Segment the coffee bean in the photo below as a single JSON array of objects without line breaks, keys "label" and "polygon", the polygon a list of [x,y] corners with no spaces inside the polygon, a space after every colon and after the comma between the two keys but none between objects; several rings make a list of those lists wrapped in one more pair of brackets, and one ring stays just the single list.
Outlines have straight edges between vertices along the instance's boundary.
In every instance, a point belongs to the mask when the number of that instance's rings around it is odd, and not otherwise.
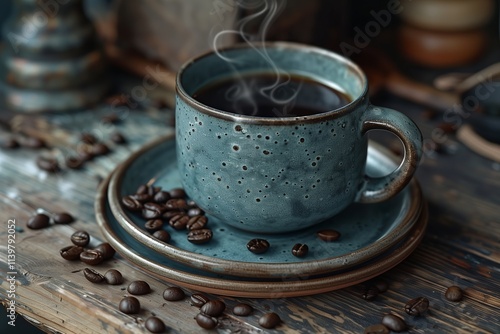
[{"label": "coffee bean", "polygon": [[369,301],[373,300],[377,297],[380,292],[378,288],[376,286],[372,285],[371,285],[363,292],[362,297],[362,298]]},{"label": "coffee bean", "polygon": [[95,270],[90,268],[85,268],[83,272],[86,279],[91,282],[94,283],[99,283],[103,281],[104,280],[104,276]]},{"label": "coffee bean", "polygon": [[136,314],[140,312],[140,303],[138,299],[134,297],[130,296],[127,296],[122,299],[119,304],[119,310],[124,313],[127,314]]},{"label": "coffee bean", "polygon": [[217,320],[209,316],[202,313],[200,313],[196,315],[195,318],[196,321],[199,326],[205,329],[214,329],[217,325]]},{"label": "coffee bean", "polygon": [[55,224],[68,224],[74,222],[74,220],[75,220],[71,214],[64,212],[53,215],[53,219]]},{"label": "coffee bean", "polygon": [[462,300],[463,296],[463,292],[461,288],[457,286],[451,286],[446,290],[445,294],[445,298],[450,301],[457,302]]},{"label": "coffee bean", "polygon": [[150,191],[150,186],[143,184],[138,187],[135,193],[136,195],[145,194],[150,194],[151,190]]},{"label": "coffee bean", "polygon": [[166,209],[169,210],[186,210],[189,208],[185,199],[179,198],[170,198],[165,204]]},{"label": "coffee bean", "polygon": [[372,284],[382,293],[387,291],[389,286],[388,282],[384,280],[380,279],[376,279]]},{"label": "coffee bean", "polygon": [[132,197],[141,203],[145,203],[150,202],[153,200],[153,196],[147,193],[141,193],[143,194],[138,194],[132,195]]},{"label": "coffee bean", "polygon": [[111,151],[107,145],[103,143],[98,143],[92,146],[92,148],[91,153],[95,156],[100,156],[108,154]]},{"label": "coffee bean", "polygon": [[272,329],[279,325],[281,322],[281,320],[277,313],[271,312],[263,315],[259,320],[259,325],[267,329]]},{"label": "coffee bean", "polygon": [[414,316],[418,316],[427,311],[427,310],[429,306],[429,301],[427,298],[423,297],[418,297],[407,302],[405,306],[405,312],[410,315]]},{"label": "coffee bean", "polygon": [[308,253],[308,246],[305,244],[298,243],[294,245],[292,249],[292,254],[297,257],[303,257],[307,255]]},{"label": "coffee bean", "polygon": [[340,238],[340,234],[338,231],[331,229],[326,229],[324,230],[318,231],[317,234],[320,239],[324,241],[330,242],[335,241]]},{"label": "coffee bean", "polygon": [[103,260],[107,260],[113,257],[115,253],[115,251],[111,245],[109,243],[105,242],[104,242],[95,247],[94,250],[101,253],[102,255]]},{"label": "coffee bean", "polygon": [[186,193],[185,193],[184,189],[180,188],[174,188],[169,191],[171,198],[184,198],[186,197]]},{"label": "coffee bean", "polygon": [[[188,216],[192,217],[195,216],[199,216],[204,215],[204,211],[201,208],[197,207],[191,207],[187,212]],[[189,203],[187,204],[190,206],[192,206]]]},{"label": "coffee bean", "polygon": [[188,233],[187,238],[188,241],[194,244],[203,244],[209,242],[212,238],[213,235],[211,230],[209,229],[201,229],[197,230],[193,230]]},{"label": "coffee bean", "polygon": [[124,207],[129,210],[132,211],[138,211],[142,210],[143,207],[141,203],[136,199],[132,196],[124,196],[121,201]]},{"label": "coffee bean", "polygon": [[202,294],[201,294],[196,293],[191,295],[191,305],[200,308],[210,300],[208,297]]},{"label": "coffee bean", "polygon": [[185,298],[185,294],[183,290],[181,288],[177,287],[168,287],[170,288],[166,288],[163,293],[163,298],[168,301],[179,301],[184,299]]},{"label": "coffee bean", "polygon": [[45,214],[43,214],[39,213],[29,219],[27,223],[27,227],[31,229],[40,229],[48,227],[50,222],[50,217]]},{"label": "coffee bean", "polygon": [[90,235],[87,233],[89,232],[79,230],[79,231],[74,232],[71,236],[71,239],[72,243],[78,246],[84,247],[87,246],[90,240]]},{"label": "coffee bean", "polygon": [[72,261],[80,259],[80,254],[84,251],[83,247],[71,245],[72,246],[67,246],[61,249],[60,251],[60,255],[66,260]]},{"label": "coffee bean", "polygon": [[36,149],[42,148],[46,146],[46,144],[42,139],[34,137],[28,136],[30,137],[26,137],[22,142],[22,146],[29,148]]},{"label": "coffee bean", "polygon": [[55,173],[61,170],[60,169],[60,168],[57,160],[53,158],[41,156],[37,158],[36,163],[39,168],[50,173]]},{"label": "coffee bean", "polygon": [[145,224],[144,227],[148,232],[152,233],[161,229],[163,225],[163,221],[160,219],[150,219],[152,220],[148,220]]},{"label": "coffee bean", "polygon": [[161,217],[161,216],[165,210],[165,207],[159,204],[151,202],[150,202],[143,204],[142,214],[143,218],[148,219],[155,219]]},{"label": "coffee bean", "polygon": [[171,237],[169,233],[167,231],[163,230],[158,230],[153,233],[153,237],[157,238],[157,239],[166,243],[167,243],[170,241]]},{"label": "coffee bean", "polygon": [[98,139],[93,135],[89,133],[82,133],[80,136],[80,140],[84,143],[89,145],[93,145],[97,143],[98,143]]},{"label": "coffee bean", "polygon": [[264,239],[260,239],[256,238],[251,240],[247,243],[247,249],[253,253],[258,254],[264,253],[269,249],[270,245],[268,241]]},{"label": "coffee bean", "polygon": [[235,305],[232,310],[234,315],[241,316],[246,316],[250,315],[253,311],[253,310],[252,306],[249,305],[244,303],[240,303],[240,304]]},{"label": "coffee bean", "polygon": [[382,319],[382,324],[386,326],[389,330],[396,332],[400,332],[406,330],[407,326],[403,319],[398,316],[391,314],[386,314]]},{"label": "coffee bean", "polygon": [[196,230],[203,229],[206,225],[208,221],[207,217],[206,216],[198,215],[199,216],[194,216],[190,217],[188,221],[186,226],[188,230]]},{"label": "coffee bean", "polygon": [[113,269],[108,269],[104,275],[104,279],[106,280],[107,284],[114,285],[118,285],[123,283],[123,277],[121,273],[117,270]]},{"label": "coffee bean", "polygon": [[183,211],[178,210],[174,210],[172,211],[167,211],[163,213],[162,218],[168,221],[172,218],[177,215],[182,215],[186,213]]},{"label": "coffee bean", "polygon": [[364,333],[365,334],[389,334],[390,332],[390,331],[387,327],[382,324],[375,324],[377,325],[372,325],[365,328]]},{"label": "coffee bean", "polygon": [[10,149],[15,149],[20,147],[20,145],[18,141],[15,138],[9,137],[1,143],[1,147],[3,148]]},{"label": "coffee bean", "polygon": [[86,250],[80,253],[80,260],[85,263],[91,265],[96,265],[102,262],[103,261],[103,257],[101,253],[101,252],[94,250]]},{"label": "coffee bean", "polygon": [[169,200],[171,199],[170,195],[168,192],[164,191],[158,191],[154,196],[154,202],[164,204]]},{"label": "coffee bean", "polygon": [[200,308],[201,313],[203,313],[209,316],[214,317],[218,317],[222,315],[226,307],[225,303],[219,300],[211,300],[206,303]]},{"label": "coffee bean", "polygon": [[147,282],[141,280],[137,280],[130,283],[127,289],[128,292],[134,295],[142,295],[147,294],[151,292],[151,288]]},{"label": "coffee bean", "polygon": [[112,134],[110,138],[111,141],[117,144],[125,144],[127,141],[125,137],[120,133],[118,132],[116,132]]},{"label": "coffee bean", "polygon": [[169,220],[169,225],[173,227],[174,229],[179,230],[185,229],[190,218],[185,213],[181,213],[174,216]]},{"label": "coffee bean", "polygon": [[76,170],[81,168],[84,164],[85,160],[80,157],[72,156],[70,156],[65,159],[65,166],[71,169],[75,169]]},{"label": "coffee bean", "polygon": [[164,332],[166,328],[164,322],[160,319],[154,316],[151,316],[146,320],[145,325],[146,329],[147,329],[152,333],[160,333]]},{"label": "coffee bean", "polygon": [[84,162],[90,161],[93,160],[94,156],[94,155],[91,151],[91,146],[87,145],[82,145],[84,146],[79,146],[77,149],[78,158]]}]

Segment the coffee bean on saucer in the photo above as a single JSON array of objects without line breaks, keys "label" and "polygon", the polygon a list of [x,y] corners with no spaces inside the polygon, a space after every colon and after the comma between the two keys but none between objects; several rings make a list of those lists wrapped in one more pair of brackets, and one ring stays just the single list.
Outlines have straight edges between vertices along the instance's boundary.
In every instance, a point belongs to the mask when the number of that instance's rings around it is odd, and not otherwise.
[{"label": "coffee bean on saucer", "polygon": [[177,287],[168,287],[170,288],[166,288],[163,293],[163,298],[168,301],[179,301],[184,299],[185,298],[185,294],[183,290],[181,288]]},{"label": "coffee bean on saucer", "polygon": [[376,279],[372,284],[378,289],[380,293],[386,292],[388,290],[389,286],[388,282],[384,280],[380,279]]},{"label": "coffee bean on saucer", "polygon": [[165,204],[166,209],[169,210],[186,210],[190,207],[187,204],[186,200],[181,198],[170,198]]},{"label": "coffee bean on saucer", "polygon": [[204,294],[194,293],[196,294],[192,294],[190,300],[191,298],[191,305],[200,308],[210,300],[207,296],[203,295]]},{"label": "coffee bean on saucer", "polygon": [[132,196],[124,196],[121,201],[124,207],[129,210],[132,211],[138,211],[142,210],[143,206],[139,201]]},{"label": "coffee bean on saucer", "polygon": [[127,296],[122,299],[119,304],[119,310],[124,313],[127,314],[136,314],[140,312],[140,303],[138,299],[132,296]]},{"label": "coffee bean on saucer", "polygon": [[203,244],[209,242],[212,238],[213,234],[211,230],[209,229],[201,229],[197,230],[192,230],[188,233],[187,238],[188,241],[194,244]]},{"label": "coffee bean on saucer", "polygon": [[208,330],[213,329],[217,326],[217,320],[209,316],[202,313],[200,313],[195,316],[195,319],[198,325],[203,328]]},{"label": "coffee bean on saucer", "polygon": [[[192,217],[195,216],[204,215],[204,211],[201,208],[197,207],[191,207],[187,212],[188,216]],[[190,206],[189,202],[188,205]]]},{"label": "coffee bean on saucer", "polygon": [[104,275],[104,278],[107,284],[112,285],[118,285],[123,283],[123,277],[120,271],[119,271],[115,269],[108,269]]},{"label": "coffee bean on saucer", "polygon": [[331,229],[327,229],[319,231],[318,230],[317,234],[320,239],[328,242],[335,241],[340,238],[340,234],[338,231]]},{"label": "coffee bean on saucer", "polygon": [[170,190],[169,189],[169,193],[172,199],[173,198],[180,198],[182,199],[186,197],[186,194],[184,189],[180,188],[175,188]]},{"label": "coffee bean on saucer", "polygon": [[147,193],[141,193],[143,194],[138,194],[132,195],[132,197],[141,203],[145,203],[150,202],[153,200],[153,196]]},{"label": "coffee bean on saucer", "polygon": [[209,316],[213,317],[217,317],[221,316],[226,308],[226,307],[225,303],[219,300],[211,300],[206,303],[200,308],[201,313],[203,313]]},{"label": "coffee bean on saucer", "polygon": [[125,137],[120,132],[116,132],[112,134],[110,138],[111,141],[117,144],[125,144],[127,141]]},{"label": "coffee bean on saucer", "polygon": [[154,196],[154,202],[163,204],[167,202],[167,201],[171,199],[169,192],[163,191],[158,191]]},{"label": "coffee bean on saucer", "polygon": [[445,294],[445,298],[450,301],[457,302],[462,300],[463,296],[463,292],[461,288],[457,286],[451,286],[446,290]]},{"label": "coffee bean on saucer", "polygon": [[85,231],[80,230],[75,232],[71,235],[71,239],[72,243],[78,246],[84,247],[87,246],[90,240],[90,235]]},{"label": "coffee bean on saucer", "polygon": [[68,224],[74,222],[75,219],[74,218],[71,214],[64,212],[53,215],[53,219],[55,224]]},{"label": "coffee bean on saucer", "polygon": [[247,244],[247,249],[253,253],[258,254],[264,253],[269,249],[270,245],[268,241],[264,239],[255,238],[257,239],[255,239],[250,240]]},{"label": "coffee bean on saucer", "polygon": [[103,281],[104,280],[104,276],[95,270],[90,268],[85,268],[83,271],[85,278],[89,281],[93,283],[99,283]]},{"label": "coffee bean on saucer", "polygon": [[259,325],[267,329],[272,329],[279,325],[281,322],[279,315],[273,312],[271,312],[264,314],[259,320]]},{"label": "coffee bean on saucer", "polygon": [[101,253],[101,252],[94,250],[86,250],[80,253],[80,260],[85,263],[91,265],[96,265],[102,262],[103,261],[103,257]]},{"label": "coffee bean on saucer", "polygon": [[169,233],[167,231],[163,230],[158,230],[153,233],[153,237],[154,237],[159,240],[164,242],[167,243],[170,241],[171,237]]},{"label": "coffee bean on saucer", "polygon": [[91,145],[98,143],[98,139],[95,136],[90,133],[85,133],[85,132],[80,135],[80,139],[83,143]]},{"label": "coffee bean on saucer", "polygon": [[427,310],[429,306],[429,301],[427,298],[423,297],[418,297],[407,302],[405,306],[405,312],[410,315],[413,316],[418,316],[427,311]]},{"label": "coffee bean on saucer", "polygon": [[65,260],[72,261],[80,259],[80,255],[84,250],[84,248],[79,246],[71,245],[72,246],[67,246],[63,248],[60,250],[60,254]]},{"label": "coffee bean on saucer", "polygon": [[20,147],[20,145],[18,141],[14,138],[10,137],[5,140],[1,142],[1,147],[7,149],[15,149]]},{"label": "coffee bean on saucer", "polygon": [[165,207],[159,204],[151,202],[149,202],[143,204],[142,214],[143,218],[148,219],[155,219],[161,217],[161,216],[165,210]]},{"label": "coffee bean on saucer", "polygon": [[162,333],[164,332],[166,328],[164,322],[160,319],[154,316],[148,317],[145,323],[145,326],[148,331],[152,333]]},{"label": "coffee bean on saucer", "polygon": [[207,217],[202,215],[197,215],[199,216],[194,216],[190,217],[187,223],[186,228],[189,230],[196,230],[203,229],[206,225],[208,221]]},{"label": "coffee bean on saucer", "polygon": [[98,143],[92,146],[92,151],[91,151],[94,156],[100,156],[105,155],[111,152],[111,151],[107,145],[103,143]]},{"label": "coffee bean on saucer", "polygon": [[35,137],[29,136],[24,139],[21,144],[25,147],[28,148],[37,149],[45,147],[46,145],[45,141],[42,140],[42,139]]},{"label": "coffee bean on saucer", "polygon": [[364,333],[365,334],[389,334],[390,332],[390,331],[385,325],[381,324],[375,324],[377,325],[372,325],[365,328]]},{"label": "coffee bean on saucer", "polygon": [[36,161],[37,166],[42,170],[46,171],[50,173],[55,173],[61,170],[60,169],[60,168],[57,160],[53,158],[41,156],[39,156]]},{"label": "coffee bean on saucer", "polygon": [[378,288],[374,285],[370,285],[363,293],[362,296],[362,298],[369,301],[373,300],[377,297],[380,292]]},{"label": "coffee bean on saucer", "polygon": [[174,229],[179,230],[185,229],[190,218],[185,213],[181,213],[172,217],[169,221],[169,225],[173,227]]},{"label": "coffee bean on saucer", "polygon": [[109,243],[105,242],[104,242],[95,247],[94,250],[101,253],[102,255],[103,260],[107,260],[113,257],[115,253],[115,251],[111,245]]},{"label": "coffee bean on saucer", "polygon": [[70,156],[65,159],[65,166],[71,169],[75,169],[76,170],[81,168],[84,164],[85,160],[80,157],[72,156]]},{"label": "coffee bean on saucer", "polygon": [[27,223],[27,227],[31,229],[40,229],[48,227],[50,222],[50,217],[45,214],[40,213],[33,216],[29,219]]},{"label": "coffee bean on saucer", "polygon": [[134,295],[141,295],[148,294],[152,290],[147,282],[141,280],[137,280],[130,283],[127,289],[128,292]]},{"label": "coffee bean on saucer", "polygon": [[403,331],[407,329],[407,326],[404,320],[398,316],[391,314],[386,314],[382,319],[382,324],[388,328],[390,330],[395,332],[399,332]]},{"label": "coffee bean on saucer", "polygon": [[240,303],[240,304],[235,305],[232,310],[234,315],[241,316],[246,316],[250,315],[253,311],[253,310],[252,306],[249,305],[244,303]]},{"label": "coffee bean on saucer", "polygon": [[179,215],[183,215],[186,213],[183,211],[178,210],[174,210],[172,211],[167,211],[162,214],[162,218],[168,221],[175,216]]},{"label": "coffee bean on saucer", "polygon": [[292,249],[292,254],[297,257],[303,257],[307,255],[308,253],[308,246],[305,244],[298,243],[294,245]]},{"label": "coffee bean on saucer", "polygon": [[148,220],[145,224],[144,227],[148,232],[152,233],[161,229],[163,225],[163,221],[160,219],[150,219],[152,220]]}]

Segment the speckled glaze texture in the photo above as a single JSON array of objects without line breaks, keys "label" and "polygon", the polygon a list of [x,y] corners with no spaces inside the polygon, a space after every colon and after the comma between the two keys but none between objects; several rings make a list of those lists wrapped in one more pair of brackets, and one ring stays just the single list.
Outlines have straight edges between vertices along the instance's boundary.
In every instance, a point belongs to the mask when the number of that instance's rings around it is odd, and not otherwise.
[{"label": "speckled glaze texture", "polygon": [[[176,126],[177,154],[182,183],[188,194],[204,210],[225,223],[246,230],[263,233],[276,233],[293,231],[311,226],[337,214],[354,201],[377,202],[393,196],[409,182],[420,157],[421,135],[413,122],[398,112],[370,106],[367,97],[366,77],[356,66],[338,55],[319,49],[289,43],[276,43],[265,46],[267,51],[238,47],[216,54],[202,56],[185,65],[178,74],[177,82]],[[284,72],[303,75],[336,87],[351,96],[353,101],[343,108],[311,116],[271,118],[243,116],[213,109],[197,102],[190,96],[197,90],[215,80],[239,73],[265,72],[272,70],[271,63]],[[377,128],[392,131],[402,139],[405,147],[405,160],[401,167],[386,177],[375,179],[365,177],[367,146],[366,131]]]}]

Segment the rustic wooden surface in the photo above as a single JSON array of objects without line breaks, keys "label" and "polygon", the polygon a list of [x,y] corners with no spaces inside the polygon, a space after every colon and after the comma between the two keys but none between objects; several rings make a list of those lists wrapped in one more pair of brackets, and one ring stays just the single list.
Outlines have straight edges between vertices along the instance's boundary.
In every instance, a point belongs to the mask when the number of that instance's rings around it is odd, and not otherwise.
[{"label": "rustic wooden surface", "polygon": [[[70,244],[69,237],[77,229],[89,230],[94,245],[103,239],[95,222],[93,204],[97,185],[113,168],[144,143],[170,131],[173,112],[146,106],[132,110],[101,105],[92,110],[68,115],[18,116],[12,121],[18,130],[28,123],[32,134],[42,136],[52,148],[41,150],[61,158],[73,151],[78,143],[80,132],[91,132],[106,142],[113,131],[118,130],[127,136],[129,145],[112,145],[113,153],[90,162],[80,171],[66,170],[52,176],[39,170],[33,162],[40,152],[32,149],[0,150],[0,210],[1,216],[0,245],[0,297],[5,304],[9,287],[5,278],[7,274],[7,220],[16,220],[16,304],[18,313],[46,332],[64,333],[147,333],[143,322],[153,313],[160,317],[168,327],[168,333],[197,333],[201,331],[193,319],[198,311],[187,300],[174,303],[163,301],[162,293],[167,284],[134,267],[118,256],[96,267],[101,273],[112,267],[123,272],[125,283],[117,286],[89,283],[80,271],[87,265],[63,260],[59,255],[59,249]],[[361,299],[363,285],[310,297],[267,299],[221,298],[230,306],[241,301],[255,306],[256,312],[248,318],[238,317],[226,312],[215,332],[224,333],[253,333],[268,332],[258,325],[258,316],[269,310],[279,313],[284,323],[271,333],[361,333],[366,326],[379,323],[384,313],[393,312],[404,317],[410,328],[408,333],[500,333],[500,301],[499,288],[500,264],[500,165],[476,155],[449,135],[457,151],[450,155],[441,155],[428,151],[417,173],[431,211],[429,227],[422,244],[408,259],[381,277],[390,283],[389,290],[370,302]],[[151,284],[153,293],[139,297],[143,307],[139,316],[128,316],[116,310],[128,282],[141,278]],[[38,208],[50,212],[68,211],[79,219],[73,224],[52,226],[43,230],[26,229],[27,218]],[[407,112],[421,127],[428,145],[433,131],[442,120],[424,120],[422,108],[391,98],[377,102]],[[407,300],[423,295],[430,300],[430,310],[423,316],[413,318],[404,313],[403,308]],[[450,285],[458,285],[466,291],[463,301],[456,303],[445,300],[443,293]],[[104,125],[100,117],[114,111],[125,119],[118,125]],[[5,121],[12,115],[7,111],[0,111],[0,118]],[[9,134],[7,130],[0,126],[0,140]],[[121,87],[125,93],[130,93],[135,86]],[[382,140],[392,147],[392,138]]]}]

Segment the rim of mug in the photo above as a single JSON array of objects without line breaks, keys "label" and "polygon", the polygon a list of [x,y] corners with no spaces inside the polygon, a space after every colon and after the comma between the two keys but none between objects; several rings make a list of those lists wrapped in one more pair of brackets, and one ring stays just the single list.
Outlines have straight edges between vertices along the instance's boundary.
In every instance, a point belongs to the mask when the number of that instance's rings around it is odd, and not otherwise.
[{"label": "rim of mug", "polygon": [[361,79],[362,89],[362,93],[360,94],[349,103],[341,107],[331,110],[306,116],[270,117],[243,115],[217,109],[206,105],[198,101],[186,92],[182,85],[181,78],[185,70],[197,61],[215,54],[213,50],[208,51],[192,58],[183,64],[177,73],[176,78],[176,92],[179,97],[190,106],[201,112],[211,116],[235,122],[258,124],[271,124],[276,125],[314,122],[332,119],[340,117],[350,112],[358,106],[363,103],[367,96],[368,90],[368,82],[366,76],[359,66],[347,58],[337,53],[318,47],[299,43],[278,41],[276,42],[262,42],[251,45],[244,43],[238,43],[224,48],[218,49],[219,52],[256,47],[260,48],[264,47],[313,52],[334,59],[340,63],[345,65]]}]

